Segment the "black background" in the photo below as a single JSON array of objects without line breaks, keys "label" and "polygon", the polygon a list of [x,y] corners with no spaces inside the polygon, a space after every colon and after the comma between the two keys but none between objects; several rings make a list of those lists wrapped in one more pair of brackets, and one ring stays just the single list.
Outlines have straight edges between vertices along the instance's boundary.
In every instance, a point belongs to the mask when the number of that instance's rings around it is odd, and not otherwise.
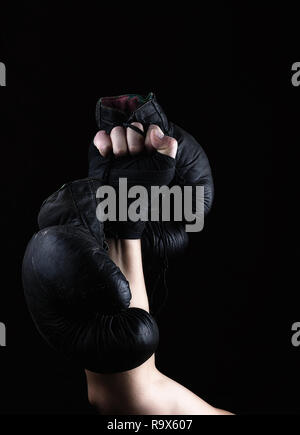
[{"label": "black background", "polygon": [[215,204],[203,232],[193,237],[187,254],[171,264],[168,275],[170,293],[168,303],[159,319],[161,338],[157,359],[159,369],[214,405],[238,413],[299,413],[299,374],[300,350],[291,346],[291,325],[300,319],[297,273],[297,235],[293,205],[297,205],[297,161],[292,154],[298,145],[297,133],[299,89],[291,86],[291,64],[300,60],[298,51],[292,52],[297,40],[297,31],[292,18],[295,13],[291,7],[285,11],[244,5],[241,9],[222,3],[194,8],[174,7],[164,10],[156,3],[109,7],[100,2],[97,7],[82,5],[52,8],[33,2],[16,4],[15,10],[1,11],[1,60],[7,66],[7,87],[0,88],[1,140],[2,260],[0,304],[0,321],[7,325],[7,348],[0,348],[0,413],[94,413],[87,402],[84,373],[51,351],[36,332],[25,305],[21,285],[21,263],[26,244],[37,228],[36,217],[41,202],[65,182],[85,177],[87,173],[87,148],[96,130],[94,110],[97,99],[103,96],[154,91],[170,119],[194,135],[203,146],[211,162],[216,188]]}]

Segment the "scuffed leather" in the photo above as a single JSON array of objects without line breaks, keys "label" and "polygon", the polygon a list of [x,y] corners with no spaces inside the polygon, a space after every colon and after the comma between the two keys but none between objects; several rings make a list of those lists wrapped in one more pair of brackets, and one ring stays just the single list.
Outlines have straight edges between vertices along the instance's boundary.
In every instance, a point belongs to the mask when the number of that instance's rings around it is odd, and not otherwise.
[{"label": "scuffed leather", "polygon": [[[164,133],[175,138],[178,143],[178,151],[174,162],[175,166],[174,171],[164,180],[159,180],[158,184],[186,186],[204,186],[204,211],[206,216],[211,208],[214,196],[214,184],[209,161],[203,149],[193,136],[167,119],[168,118],[152,92],[146,97],[136,96],[136,107],[132,104],[124,104],[125,96],[121,96],[122,106],[118,107],[118,97],[101,98],[98,102],[96,108],[96,119],[98,128],[109,133],[114,126],[125,123],[138,122],[142,123],[146,132],[150,124],[157,124]],[[108,184],[113,183],[119,176],[126,176],[126,163],[133,158],[129,157],[122,159],[114,159],[111,167],[105,174],[104,167],[108,168],[107,164],[112,158],[103,159],[93,142],[89,148],[89,176],[105,179]],[[168,231],[174,231],[173,237],[166,238],[173,244],[169,247],[166,243],[165,251],[174,253],[174,247],[181,253],[186,245],[188,238],[187,234],[181,238],[184,227],[184,222],[172,222],[171,226],[161,222],[151,228],[155,230],[154,238],[159,242],[161,233],[168,227]],[[146,223],[146,229],[142,237],[144,250],[151,249],[153,254],[157,256],[156,248],[160,243],[149,244],[149,223]],[[140,175],[135,182],[139,184],[147,183],[147,175],[143,175],[146,171],[145,160],[141,159],[139,167]],[[135,96],[129,95],[129,103]]]},{"label": "scuffed leather", "polygon": [[142,309],[129,308],[131,296],[129,284],[117,266],[111,261],[105,248],[103,225],[96,219],[96,190],[100,184],[98,180],[84,179],[67,184],[52,195],[42,204],[38,219],[40,231],[34,235],[28,245],[24,256],[22,272],[25,297],[33,319],[40,333],[53,348],[77,361],[85,368],[98,373],[113,373],[132,369],[142,364],[155,352],[159,339],[158,327],[152,316]]}]

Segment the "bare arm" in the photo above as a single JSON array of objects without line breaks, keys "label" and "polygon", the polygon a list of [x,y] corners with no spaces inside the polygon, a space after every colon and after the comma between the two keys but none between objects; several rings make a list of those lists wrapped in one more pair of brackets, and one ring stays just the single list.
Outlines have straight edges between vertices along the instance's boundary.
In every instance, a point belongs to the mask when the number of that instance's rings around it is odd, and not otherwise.
[{"label": "bare arm", "polygon": [[112,260],[120,269],[128,281],[131,289],[132,297],[130,307],[136,307],[141,308],[149,312],[149,305],[146,290],[143,271],[141,248],[141,240],[118,240],[110,239],[108,241],[109,251],[109,255]]},{"label": "bare arm", "polygon": [[[226,415],[225,411],[215,409],[186,388],[156,370],[154,354],[145,363],[135,369],[120,373],[108,374],[97,374],[86,371],[87,376],[90,401],[104,414],[169,414],[180,415],[201,414]],[[111,239],[107,241],[109,248],[109,255],[112,260],[120,269],[128,281],[132,296],[130,307],[135,307],[143,309],[149,312],[149,306],[144,278],[142,261],[141,244],[140,239],[132,240],[125,239],[119,240]],[[104,132],[99,132],[96,136],[94,142],[100,153],[104,156],[112,150],[114,154],[130,152],[130,142],[127,147],[124,131],[119,127],[115,127],[110,137]],[[145,142],[145,147],[152,136],[152,143],[159,152],[175,157],[178,143],[171,138],[155,139],[155,129],[149,129]],[[129,139],[140,140],[140,136],[129,130]],[[142,128],[137,122],[137,127]]]}]

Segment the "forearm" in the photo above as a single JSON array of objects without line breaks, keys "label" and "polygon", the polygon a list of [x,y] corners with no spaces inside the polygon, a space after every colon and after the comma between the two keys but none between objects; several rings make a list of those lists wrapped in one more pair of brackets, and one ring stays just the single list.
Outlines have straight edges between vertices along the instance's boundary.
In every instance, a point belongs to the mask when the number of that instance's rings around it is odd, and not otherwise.
[{"label": "forearm", "polygon": [[[102,414],[139,414],[184,415],[197,414],[212,415],[227,414],[226,412],[214,408],[184,387],[161,373],[156,368],[153,354],[146,362],[132,370],[111,374],[97,374],[86,371],[88,383],[89,401],[98,408]],[[132,294],[131,307],[139,307],[148,311],[148,302],[143,274],[141,248],[140,240],[120,240],[108,239],[109,256],[120,269],[129,282]]]},{"label": "forearm", "polygon": [[[126,411],[128,406],[134,408],[139,405],[146,389],[151,382],[154,376],[157,376],[157,370],[155,369],[154,354],[150,359],[140,366],[134,369],[120,373],[108,374],[97,374],[86,370],[88,385],[89,400],[94,405],[104,414],[117,412],[122,413]],[[121,240],[109,239],[107,241],[109,249],[109,255],[112,260],[120,269],[128,281],[131,289],[132,297],[130,307],[137,307],[149,311],[148,302],[143,274],[141,248],[140,240]]]},{"label": "forearm", "polygon": [[108,239],[109,255],[112,260],[120,269],[128,281],[130,286],[132,297],[130,307],[136,307],[141,308],[149,312],[149,307],[144,278],[142,261],[141,244],[140,240],[124,240]]}]

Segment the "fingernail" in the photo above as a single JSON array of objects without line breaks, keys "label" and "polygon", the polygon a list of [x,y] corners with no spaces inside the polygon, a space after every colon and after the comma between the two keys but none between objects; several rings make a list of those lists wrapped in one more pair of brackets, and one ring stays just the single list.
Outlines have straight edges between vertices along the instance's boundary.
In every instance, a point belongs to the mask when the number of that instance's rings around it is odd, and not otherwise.
[{"label": "fingernail", "polygon": [[164,137],[164,133],[162,131],[158,126],[155,130],[155,135],[160,139],[162,139]]}]

